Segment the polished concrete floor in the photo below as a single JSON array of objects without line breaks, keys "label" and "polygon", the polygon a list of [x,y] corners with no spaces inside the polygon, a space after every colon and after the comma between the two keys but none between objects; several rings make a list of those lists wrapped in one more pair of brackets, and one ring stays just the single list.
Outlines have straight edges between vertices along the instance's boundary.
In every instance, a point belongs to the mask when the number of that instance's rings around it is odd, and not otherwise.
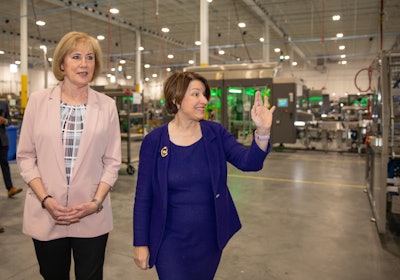
[{"label": "polished concrete floor", "polygon": [[[400,237],[390,231],[384,235],[378,234],[375,224],[371,221],[372,213],[364,185],[365,161],[363,155],[331,153],[311,151],[274,151],[268,156],[262,171],[255,173],[243,173],[230,166],[228,182],[242,221],[243,227],[234,237],[225,249],[215,280],[391,280],[400,279]],[[112,193],[115,227],[110,236],[107,248],[104,270],[104,279],[133,280],[150,280],[157,279],[155,270],[141,271],[134,265],[132,257],[132,203],[135,189],[136,175],[128,175],[124,164],[119,179]],[[8,199],[0,179],[0,224],[5,227],[5,233],[0,234],[0,280],[30,280],[41,279],[31,239],[21,233],[24,193],[12,199]],[[18,174],[16,164],[12,162],[11,167],[15,185],[22,186],[22,181]],[[136,156],[140,143],[135,141],[132,145],[132,158]]]}]

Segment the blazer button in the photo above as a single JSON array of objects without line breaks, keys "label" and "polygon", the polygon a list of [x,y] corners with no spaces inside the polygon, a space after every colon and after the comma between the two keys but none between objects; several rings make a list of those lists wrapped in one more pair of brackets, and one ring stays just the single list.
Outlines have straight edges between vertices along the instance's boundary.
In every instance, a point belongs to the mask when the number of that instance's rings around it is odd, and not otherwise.
[{"label": "blazer button", "polygon": [[220,194],[216,194],[216,195],[217,200],[220,196]]}]

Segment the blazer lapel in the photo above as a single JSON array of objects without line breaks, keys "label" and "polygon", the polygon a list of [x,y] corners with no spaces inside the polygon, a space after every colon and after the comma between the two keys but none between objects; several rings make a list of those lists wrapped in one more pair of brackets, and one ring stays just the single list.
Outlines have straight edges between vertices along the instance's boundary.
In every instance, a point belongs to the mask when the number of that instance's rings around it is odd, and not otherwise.
[{"label": "blazer lapel", "polygon": [[165,125],[161,134],[159,145],[157,151],[156,150],[158,161],[157,159],[158,178],[161,196],[163,201],[163,208],[166,209],[167,207],[168,175],[168,170],[170,155],[170,144],[168,130],[168,125],[169,124]]},{"label": "blazer lapel", "polygon": [[61,111],[60,113],[61,91],[61,84],[52,89],[49,95],[47,107],[48,116],[47,117],[48,120],[47,123],[49,127],[50,135],[53,146],[56,162],[60,169],[61,173],[65,175],[64,178],[66,178],[66,173],[64,161],[64,153],[62,143],[62,134],[60,121],[60,117]]},{"label": "blazer lapel", "polygon": [[206,154],[209,166],[212,188],[215,196],[218,192],[218,181],[220,174],[220,170],[219,165],[221,161],[220,157],[221,149],[218,145],[215,145],[214,141],[216,140],[216,136],[214,132],[209,127],[205,125],[205,121],[200,121],[204,141]]},{"label": "blazer lapel", "polygon": [[83,130],[80,142],[79,147],[77,158],[71,175],[70,182],[72,182],[77,171],[82,163],[83,159],[85,158],[85,154],[89,147],[95,134],[97,123],[99,111],[99,102],[97,97],[93,90],[89,88],[88,96],[88,100],[86,108],[86,112]]}]

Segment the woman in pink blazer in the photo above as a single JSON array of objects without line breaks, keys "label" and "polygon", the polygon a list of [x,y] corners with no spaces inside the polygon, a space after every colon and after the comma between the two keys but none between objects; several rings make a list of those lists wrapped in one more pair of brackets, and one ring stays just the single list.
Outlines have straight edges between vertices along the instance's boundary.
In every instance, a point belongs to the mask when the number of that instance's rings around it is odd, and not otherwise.
[{"label": "woman in pink blazer", "polygon": [[102,279],[105,249],[109,232],[114,228],[109,193],[117,178],[121,162],[121,145],[118,113],[114,100],[103,94],[92,90],[88,85],[101,71],[102,52],[97,40],[83,33],[77,32],[70,32],[63,37],[55,50],[53,61],[53,73],[60,82],[56,87],[47,89],[31,94],[24,115],[17,152],[17,162],[23,179],[29,187],[26,196],[23,223],[23,232],[32,237],[42,276],[46,279],[69,279],[72,250],[74,258],[76,279]]}]

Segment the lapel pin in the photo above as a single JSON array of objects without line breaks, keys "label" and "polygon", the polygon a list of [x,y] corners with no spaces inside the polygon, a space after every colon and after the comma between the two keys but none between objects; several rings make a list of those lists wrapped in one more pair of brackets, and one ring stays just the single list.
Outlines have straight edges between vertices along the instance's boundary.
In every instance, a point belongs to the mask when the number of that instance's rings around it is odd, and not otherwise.
[{"label": "lapel pin", "polygon": [[161,150],[161,155],[162,157],[166,157],[168,154],[168,149],[165,145]]}]

